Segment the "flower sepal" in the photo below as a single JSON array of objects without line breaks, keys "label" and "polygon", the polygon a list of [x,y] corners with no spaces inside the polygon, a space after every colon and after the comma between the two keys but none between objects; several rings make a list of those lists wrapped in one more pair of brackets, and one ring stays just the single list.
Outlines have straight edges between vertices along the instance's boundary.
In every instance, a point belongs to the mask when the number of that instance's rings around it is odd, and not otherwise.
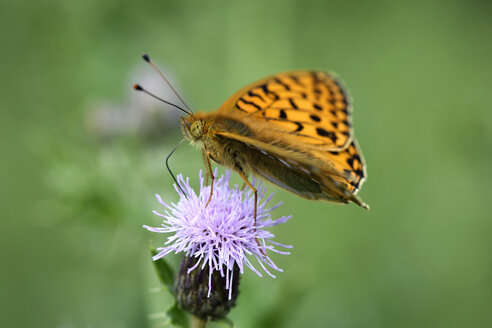
[{"label": "flower sepal", "polygon": [[167,318],[169,319],[169,323],[174,326],[184,328],[188,328],[190,327],[189,318],[188,314],[181,308],[175,300],[171,306],[167,309],[165,313]]},{"label": "flower sepal", "polygon": [[[182,309],[178,304],[174,294],[175,275],[174,270],[164,258],[161,258],[153,262],[155,270],[160,281],[163,285],[164,289],[171,293],[173,297],[173,302],[171,306],[165,311],[165,316],[173,326],[184,328],[189,328],[189,320],[187,312]],[[159,253],[153,248],[149,241],[149,248],[152,258]]]},{"label": "flower sepal", "polygon": [[[164,258],[160,258],[160,259],[153,261],[154,267],[156,271],[158,277],[162,284],[166,287],[169,292],[174,293],[175,274],[173,269]],[[158,254],[157,250],[151,246],[150,241],[149,242],[149,248],[152,258]]]}]

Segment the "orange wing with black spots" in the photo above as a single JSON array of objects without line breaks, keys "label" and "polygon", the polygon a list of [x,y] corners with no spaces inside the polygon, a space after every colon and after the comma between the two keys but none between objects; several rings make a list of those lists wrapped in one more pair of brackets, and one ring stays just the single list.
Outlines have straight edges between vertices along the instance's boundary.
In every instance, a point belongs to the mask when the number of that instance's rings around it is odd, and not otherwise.
[{"label": "orange wing with black spots", "polygon": [[300,196],[310,199],[321,199],[344,203],[351,201],[367,208],[369,207],[356,196],[367,176],[364,160],[355,140],[351,123],[351,106],[347,93],[341,83],[333,74],[315,71],[296,71],[278,74],[253,83],[238,91],[222,105],[215,119],[230,122],[214,132],[227,140],[235,140],[247,146],[243,151],[244,166],[254,173]]},{"label": "orange wing with black spots", "polygon": [[340,151],[326,152],[317,152],[314,154],[331,165],[336,171],[341,173],[341,175],[334,178],[346,187],[345,188],[355,195],[360,189],[367,176],[365,163],[361,153],[355,141],[353,140],[346,149]]},{"label": "orange wing with black spots", "polygon": [[338,79],[332,74],[316,71],[293,71],[279,74],[263,79],[248,86],[235,93],[228,101],[221,106],[219,113],[241,112],[252,118],[256,118],[260,121],[268,121],[269,128],[279,133],[283,133],[293,136],[306,147],[312,149],[334,151],[344,149],[349,145],[352,139],[351,116],[351,106],[346,92]]}]

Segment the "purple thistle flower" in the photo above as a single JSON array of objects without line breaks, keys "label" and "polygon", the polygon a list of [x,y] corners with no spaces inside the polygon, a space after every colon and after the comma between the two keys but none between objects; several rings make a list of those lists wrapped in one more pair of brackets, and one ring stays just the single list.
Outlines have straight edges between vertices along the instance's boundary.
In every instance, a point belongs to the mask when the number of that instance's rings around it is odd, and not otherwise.
[{"label": "purple thistle flower", "polygon": [[[177,180],[186,195],[175,185],[174,186],[180,197],[179,203],[167,205],[160,196],[156,195],[157,200],[165,207],[164,214],[154,210],[153,213],[163,218],[163,222],[160,227],[151,227],[144,225],[147,230],[160,233],[174,233],[167,240],[163,247],[156,248],[160,252],[152,258],[157,260],[171,253],[183,253],[187,257],[193,257],[198,259],[195,265],[188,269],[188,273],[201,266],[202,271],[207,264],[210,268],[209,273],[208,298],[212,288],[211,278],[214,271],[219,272],[221,276],[226,278],[226,284],[225,288],[229,290],[229,299],[231,299],[233,280],[233,269],[236,264],[242,274],[245,266],[261,277],[261,273],[250,260],[254,260],[269,276],[275,278],[270,269],[281,272],[282,270],[266,255],[268,251],[286,255],[291,253],[278,250],[276,246],[287,248],[292,247],[271,241],[274,235],[265,229],[285,222],[291,218],[283,216],[275,221],[271,217],[270,212],[282,204],[280,203],[267,209],[266,205],[273,195],[273,193],[263,201],[266,188],[261,188],[261,182],[257,185],[258,195],[257,220],[256,229],[254,223],[254,195],[250,189],[242,190],[236,184],[233,189],[229,188],[230,171],[226,170],[225,174],[215,180],[212,199],[207,207],[205,206],[210,194],[210,186],[206,186],[200,170],[200,192],[198,196],[190,186],[188,178],[184,179],[182,175],[178,175]],[[216,169],[213,176],[217,176]]]}]

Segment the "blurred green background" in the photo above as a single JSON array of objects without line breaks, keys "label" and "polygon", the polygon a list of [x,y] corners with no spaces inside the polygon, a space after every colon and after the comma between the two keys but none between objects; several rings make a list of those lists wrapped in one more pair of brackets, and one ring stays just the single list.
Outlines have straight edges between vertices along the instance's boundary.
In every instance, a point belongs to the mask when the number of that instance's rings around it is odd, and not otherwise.
[{"label": "blurred green background", "polygon": [[[0,247],[2,262],[0,271],[1,327],[162,327],[165,321],[160,315],[170,303],[168,295],[161,292],[148,254],[147,240],[157,245],[165,239],[144,231],[141,224],[158,225],[158,219],[150,211],[159,206],[152,195],[159,193],[170,202],[177,199],[164,166],[164,158],[179,139],[178,113],[130,89],[136,81],[169,100],[176,99],[139,56],[148,51],[194,109],[215,109],[237,89],[259,78],[283,70],[309,68],[336,71],[346,83],[354,101],[355,132],[367,162],[369,178],[360,194],[372,210],[304,200],[271,186],[276,201],[286,201],[275,216],[293,214],[294,220],[273,230],[279,242],[295,245],[291,256],[272,256],[285,271],[274,280],[248,273],[243,277],[238,305],[229,315],[239,327],[492,327],[492,260],[491,251],[492,113],[490,109],[492,34],[491,1],[236,1],[30,1],[3,1],[0,6],[0,42],[2,178]],[[171,160],[175,172],[181,172],[195,180],[202,165],[199,151],[183,145]]]}]

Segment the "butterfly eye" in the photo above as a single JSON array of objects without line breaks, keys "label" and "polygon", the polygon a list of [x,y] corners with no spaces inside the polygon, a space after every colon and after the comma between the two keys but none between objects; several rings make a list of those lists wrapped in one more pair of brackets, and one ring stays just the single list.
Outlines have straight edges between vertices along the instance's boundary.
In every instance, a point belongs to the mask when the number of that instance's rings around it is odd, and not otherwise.
[{"label": "butterfly eye", "polygon": [[193,138],[198,139],[202,137],[203,133],[203,122],[201,121],[196,121],[192,123],[190,127],[190,132]]}]

